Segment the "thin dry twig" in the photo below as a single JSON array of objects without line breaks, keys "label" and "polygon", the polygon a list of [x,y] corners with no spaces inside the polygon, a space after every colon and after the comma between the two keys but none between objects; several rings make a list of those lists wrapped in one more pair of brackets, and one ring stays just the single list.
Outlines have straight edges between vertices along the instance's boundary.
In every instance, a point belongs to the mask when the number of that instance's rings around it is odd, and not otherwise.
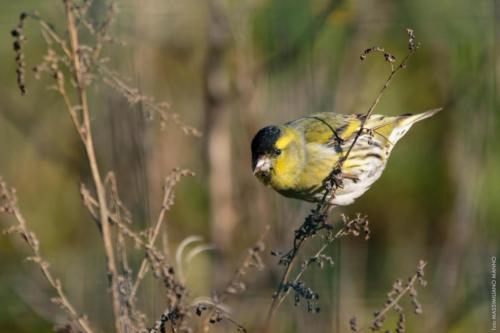
[{"label": "thin dry twig", "polygon": [[71,321],[77,324],[80,329],[86,333],[94,333],[86,316],[79,314],[67,297],[63,289],[61,281],[52,274],[48,262],[42,257],[40,249],[40,243],[35,233],[29,229],[25,219],[20,210],[17,203],[17,198],[15,189],[8,187],[0,176],[0,212],[6,213],[12,215],[15,219],[17,223],[4,231],[5,234],[19,234],[29,247],[33,254],[27,259],[38,265],[45,278],[57,294],[57,298],[52,298],[52,302],[59,306],[68,316]]},{"label": "thin dry twig", "polygon": [[112,305],[115,322],[115,332],[122,333],[123,329],[120,321],[121,313],[120,299],[117,280],[117,269],[112,237],[108,219],[109,215],[106,197],[106,190],[102,180],[97,161],[94,145],[90,121],[90,113],[86,90],[83,81],[83,70],[80,58],[80,47],[78,33],[75,23],[73,11],[73,3],[69,0],[64,0],[67,26],[71,48],[71,54],[74,70],[73,74],[75,79],[79,102],[82,112],[83,124],[82,122],[83,138],[83,142],[86,152],[97,195],[97,199],[99,203],[99,216],[106,259],[107,271],[109,278],[112,300]]},{"label": "thin dry twig", "polygon": [[405,325],[404,327],[405,318],[402,307],[398,303],[406,294],[410,294],[411,301],[415,314],[419,315],[423,312],[422,307],[417,298],[417,293],[416,288],[417,283],[424,288],[428,284],[424,279],[424,270],[427,263],[422,260],[420,260],[414,275],[408,279],[407,283],[403,286],[403,282],[399,279],[394,283],[392,289],[388,294],[388,298],[382,309],[374,312],[374,317],[370,324],[361,328],[358,328],[357,320],[355,316],[349,320],[351,332],[356,333],[360,333],[365,331],[369,328],[372,332],[382,330],[387,315],[390,310],[393,310],[400,315],[397,323],[396,332],[401,333],[405,332]]},{"label": "thin dry twig", "polygon": [[[95,27],[86,16],[93,1],[84,1],[84,5],[77,5],[71,0],[63,0],[64,4],[70,4],[75,30],[78,38],[79,23],[95,38],[95,46],[79,44],[78,53],[80,65],[80,82],[84,87],[88,86],[97,78],[126,98],[131,106],[139,103],[143,104],[150,120],[154,118],[155,113],[160,120],[162,130],[168,121],[174,122],[185,134],[201,137],[201,131],[183,122],[179,114],[170,112],[170,104],[166,102],[158,102],[154,97],[140,93],[139,89],[128,84],[126,79],[114,70],[106,66],[107,58],[101,58],[102,51],[106,43],[117,42],[114,38],[109,35],[109,29],[117,12],[117,6],[113,3],[109,4],[105,19]],[[51,65],[57,65],[57,62],[64,62],[71,72],[77,71],[73,64],[73,51],[66,39],[56,32],[53,26],[42,18],[37,12],[27,13],[22,12],[20,16],[19,23],[10,33],[14,39],[13,46],[16,56],[16,72],[19,88],[22,95],[26,93],[25,67],[23,45],[27,40],[23,32],[26,19],[31,18],[39,23],[42,34],[48,45],[51,53]],[[35,76],[39,78],[41,72],[47,72],[55,78],[63,77],[62,72],[51,66],[44,63],[34,67]],[[52,44],[56,44],[62,53],[59,57],[56,51],[50,48]],[[123,41],[118,43],[124,45]]]},{"label": "thin dry twig", "polygon": [[[143,234],[137,232],[132,229],[130,225],[130,220],[124,223],[124,219],[114,212],[109,215],[109,219],[112,225],[116,225],[120,231],[134,242],[136,246],[145,249],[148,255],[153,257],[157,259],[163,258],[163,255],[152,245],[150,246],[148,242],[149,240],[144,238]],[[82,198],[84,204],[93,218],[97,221],[99,220],[99,205],[98,201],[94,198],[87,187],[83,184],[81,184],[80,191]]]},{"label": "thin dry twig", "polygon": [[[195,176],[192,171],[185,169],[174,169],[170,175],[166,177],[163,188],[163,195],[162,206],[155,224],[147,240],[147,247],[153,247],[158,236],[165,218],[166,212],[170,209],[174,202],[175,197],[174,194],[174,186],[180,181],[181,177],[188,176]],[[142,262],[130,294],[130,299],[134,298],[140,285],[148,270],[147,261],[146,257]]]},{"label": "thin dry twig", "polygon": [[[358,215],[353,219],[349,219],[343,215],[340,224],[342,226],[335,234],[331,229],[327,236],[326,241],[315,254],[303,262],[299,271],[292,282],[287,282],[290,283],[295,284],[299,282],[302,276],[310,265],[319,261],[321,268],[325,260],[332,264],[333,262],[330,257],[324,257],[323,252],[336,240],[347,235],[360,236],[363,232],[365,240],[368,240],[370,236],[370,230],[368,226],[368,220],[366,216],[363,217]],[[285,290],[285,292],[280,294],[278,300],[277,307],[279,307],[289,293],[291,289],[289,288]]]},{"label": "thin dry twig", "polygon": [[[407,54],[395,69],[393,63],[395,61],[395,57],[388,53],[384,53],[386,60],[390,63],[391,67],[391,71],[383,86],[382,87],[366,113],[363,118],[359,129],[349,149],[341,160],[340,167],[341,167],[348,157],[357,141],[365,129],[365,125],[369,118],[380,101],[381,98],[391,82],[397,73],[402,69],[406,68],[407,63],[409,59],[414,53],[417,49],[419,47],[415,45],[415,37],[412,29],[406,29],[409,37],[409,50]],[[366,49],[363,54],[364,54],[366,58]]]},{"label": "thin dry twig", "polygon": [[153,119],[155,115],[159,116],[161,129],[164,129],[168,121],[172,121],[174,124],[178,125],[185,134],[197,137],[201,137],[201,132],[197,129],[184,123],[178,114],[169,112],[170,104],[166,102],[158,102],[154,97],[146,95],[140,93],[139,89],[128,84],[125,79],[118,73],[110,69],[103,63],[97,63],[96,66],[102,80],[106,84],[124,97],[131,106],[141,103],[145,108],[149,120]]},{"label": "thin dry twig", "polygon": [[256,243],[252,247],[247,250],[247,254],[244,259],[240,267],[236,271],[234,275],[227,285],[223,292],[218,298],[219,301],[224,302],[230,295],[234,295],[244,291],[246,287],[242,279],[247,273],[250,268],[256,268],[257,270],[261,270],[265,267],[259,254],[265,250],[265,245],[264,241],[270,229],[267,225]]},{"label": "thin dry twig", "polygon": [[203,322],[202,327],[202,332],[209,332],[208,324],[218,322],[223,319],[227,319],[237,327],[238,331],[244,332],[248,331],[242,325],[233,320],[229,314],[221,308],[221,305],[232,295],[238,294],[246,290],[246,284],[242,280],[250,268],[255,268],[258,270],[262,270],[264,265],[260,255],[265,249],[265,245],[264,241],[270,229],[267,225],[256,243],[248,249],[247,254],[239,267],[220,295],[213,295],[211,299],[195,302],[197,315],[201,316],[204,310],[210,309]]},{"label": "thin dry twig", "polygon": [[[117,262],[121,270],[117,278],[119,286],[120,296],[120,301],[122,312],[121,319],[125,332],[142,332],[146,330],[146,316],[137,307],[135,299],[130,299],[130,292],[133,281],[133,271],[129,264],[126,236],[130,237],[135,243],[137,248],[140,237],[130,228],[133,222],[130,211],[126,208],[119,196],[118,186],[114,172],[108,172],[105,178],[105,184],[108,190],[109,204],[109,210],[113,224],[118,226],[116,247],[117,255]],[[82,184],[82,197],[85,202],[90,202],[92,207],[97,207],[98,204]],[[95,212],[92,216],[97,220]],[[83,195],[86,191],[87,195]]]}]

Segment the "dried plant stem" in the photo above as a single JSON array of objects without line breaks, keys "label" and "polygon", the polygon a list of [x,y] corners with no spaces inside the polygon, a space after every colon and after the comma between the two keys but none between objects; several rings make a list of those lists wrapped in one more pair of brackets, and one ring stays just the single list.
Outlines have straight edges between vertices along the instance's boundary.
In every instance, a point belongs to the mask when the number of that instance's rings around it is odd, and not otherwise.
[{"label": "dried plant stem", "polygon": [[[341,228],[333,237],[333,238],[326,243],[322,245],[322,247],[311,257],[314,258],[318,258],[326,249],[333,241],[345,235],[345,230]],[[295,277],[293,281],[294,282],[298,282],[302,276],[305,272],[310,262],[309,260],[309,262],[305,262],[302,266],[300,270]],[[276,309],[281,305],[284,300],[288,295],[291,289],[289,289],[284,292],[281,295],[277,300]]]},{"label": "dried plant stem", "polygon": [[[270,229],[270,225],[266,225],[263,231],[258,240],[253,247],[249,249],[241,265],[231,279],[227,284],[225,290],[219,298],[219,302],[223,302],[231,295],[235,292],[231,292],[231,288],[240,281],[247,272],[248,268],[256,264],[252,264],[252,261],[255,260],[255,255],[260,252],[264,251],[265,247],[264,242]],[[260,267],[263,268],[264,266]]]},{"label": "dried plant stem", "polygon": [[[163,195],[162,206],[155,224],[148,238],[147,244],[146,248],[152,248],[159,234],[164,221],[166,212],[169,210],[173,202],[174,186],[179,180],[179,176],[193,175],[193,173],[187,170],[175,169],[170,176],[166,178],[164,186]],[[129,301],[133,300],[137,293],[138,289],[148,270],[148,260],[145,256],[141,264],[134,283],[130,292]]]},{"label": "dried plant stem", "polygon": [[[162,204],[162,207],[152,233],[148,241],[147,246],[149,247],[153,247],[160,230],[163,223],[165,214],[168,209],[167,203],[170,197],[170,193],[173,189],[171,188],[165,191]],[[134,298],[140,285],[148,270],[148,262],[147,258],[144,258],[141,264],[136,278],[130,294],[130,299]]]},{"label": "dried plant stem", "polygon": [[[82,70],[79,55],[79,47],[78,32],[75,25],[72,4],[71,0],[64,0],[68,31],[71,48],[71,58],[74,68],[74,73],[82,115],[82,120],[81,133],[93,179],[99,205],[99,214],[105,253],[106,257],[107,272],[109,276],[109,280],[111,289],[113,314],[114,314],[114,324],[116,333],[122,333],[120,299],[117,280],[117,270],[112,237],[108,219],[109,219],[109,212],[107,207],[106,192],[99,170],[95,152],[90,122],[90,114],[86,92],[82,78]],[[72,114],[72,108],[68,111]]]},{"label": "dried plant stem", "polygon": [[[360,333],[367,330],[370,327],[371,331],[375,331],[371,328],[376,326],[376,323],[381,321],[390,310],[397,306],[400,299],[404,296],[411,290],[415,287],[414,286],[421,277],[418,270],[409,280],[405,288],[398,293],[396,297],[386,304],[383,309],[378,312],[371,322],[369,326],[365,326],[356,331],[356,333]],[[419,265],[419,269],[422,270],[424,269],[427,263],[422,260]]]},{"label": "dried plant stem", "polygon": [[369,118],[380,101],[381,97],[389,86],[390,83],[398,72],[402,69],[406,67],[407,62],[412,54],[414,53],[416,49],[410,49],[408,53],[405,57],[397,67],[391,69],[391,72],[379,92],[375,99],[370,106],[364,117],[362,121],[359,129],[353,141],[345,155],[340,162],[340,167],[346,161],[352,150],[357,141],[365,129],[365,125]]},{"label": "dried plant stem", "polygon": [[56,44],[60,46],[61,49],[68,58],[71,58],[71,52],[68,48],[64,39],[60,38],[59,36],[48,23],[44,21],[37,17],[36,18],[38,19],[43,30],[42,31],[46,32],[56,43]]},{"label": "dried plant stem", "polygon": [[[119,215],[114,214],[110,214],[109,219],[119,228],[121,233],[126,236],[133,240],[136,244],[144,249],[153,259],[161,260],[163,256],[154,246],[150,246],[148,242],[141,237],[142,236],[133,230],[125,222],[124,224],[122,220]],[[81,192],[83,199],[85,205],[88,209],[93,218],[97,220],[98,218],[96,211],[99,207],[97,200],[93,197],[91,195],[86,187],[82,185]]]},{"label": "dried plant stem", "polygon": [[9,190],[5,183],[0,183],[1,189],[0,195],[4,198],[6,202],[4,207],[0,207],[0,211],[5,211],[12,214],[15,218],[17,222],[17,226],[14,226],[6,230],[6,233],[19,233],[33,252],[33,256],[27,258],[38,265],[49,284],[54,288],[58,296],[58,297],[51,300],[55,303],[68,314],[70,318],[76,322],[84,333],[94,333],[92,328],[86,317],[79,314],[68,299],[62,287],[60,280],[53,276],[48,263],[41,255],[39,245],[39,241],[35,234],[28,228],[26,221],[19,209],[16,202],[15,194],[13,189]]},{"label": "dried plant stem", "polygon": [[[312,259],[318,258],[327,248],[330,245],[337,239],[343,236],[348,234],[345,228],[341,228],[341,229],[337,231],[327,243],[323,244],[319,250],[307,261],[302,265],[300,270],[297,274],[293,280],[294,283],[299,281],[302,276],[305,272]],[[272,320],[277,310],[282,303],[289,294],[291,289],[287,289],[286,291],[280,292],[273,298],[272,307],[268,313],[268,320]],[[294,256],[291,261],[284,273],[281,282],[281,286],[284,286],[287,281],[293,267],[292,266],[297,261],[297,256]],[[300,248],[300,244],[299,246],[296,248]]]},{"label": "dried plant stem", "polygon": [[[287,263],[286,267],[279,284],[278,288],[274,294],[273,299],[269,308],[266,319],[265,324],[265,332],[269,332],[271,323],[279,307],[288,294],[288,291],[283,294],[283,288],[288,282],[288,278],[294,266],[297,259],[297,256],[302,246],[307,238],[302,238],[295,242],[293,247],[290,261]],[[334,207],[329,205],[325,202],[327,193],[326,191],[322,201],[317,207],[313,213],[313,215],[320,214],[326,214]],[[300,275],[304,274],[302,272]]]},{"label": "dried plant stem", "polygon": [[[266,326],[265,332],[269,331],[271,323],[275,315],[277,310],[288,293],[287,291],[285,297],[281,297],[282,293],[282,288],[287,282],[289,276],[295,264],[297,257],[296,255],[293,255],[284,272],[280,281],[278,289],[273,296],[273,299],[267,314],[265,328]],[[301,240],[294,249],[295,253],[299,251],[302,244],[304,240]]]},{"label": "dried plant stem", "polygon": [[[264,241],[270,229],[270,225],[266,225],[265,229],[254,246],[249,249],[242,263],[226,286],[224,290],[219,297],[212,297],[214,300],[213,305],[210,311],[206,316],[201,327],[203,332],[208,332],[209,330],[208,324],[215,313],[218,305],[224,303],[230,295],[235,295],[239,291],[234,287],[241,283],[243,276],[245,275],[250,267],[257,267],[257,269],[263,269],[263,266],[260,261],[259,253],[265,250]],[[246,329],[241,325],[232,320],[232,323],[236,325],[240,331],[246,332]],[[254,262],[258,259],[258,263]],[[241,287],[240,291],[244,289]]]}]

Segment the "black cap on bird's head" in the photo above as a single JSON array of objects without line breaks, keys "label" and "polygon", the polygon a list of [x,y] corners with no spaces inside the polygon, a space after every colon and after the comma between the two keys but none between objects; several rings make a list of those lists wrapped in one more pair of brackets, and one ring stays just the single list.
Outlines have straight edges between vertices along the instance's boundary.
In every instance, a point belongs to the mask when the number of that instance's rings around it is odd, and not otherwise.
[{"label": "black cap on bird's head", "polygon": [[275,126],[267,126],[258,131],[253,139],[251,144],[252,158],[252,169],[255,175],[260,175],[265,176],[269,173],[271,166],[266,158],[267,157],[280,154],[280,150],[275,147],[276,142],[280,137],[282,133],[279,127]]}]

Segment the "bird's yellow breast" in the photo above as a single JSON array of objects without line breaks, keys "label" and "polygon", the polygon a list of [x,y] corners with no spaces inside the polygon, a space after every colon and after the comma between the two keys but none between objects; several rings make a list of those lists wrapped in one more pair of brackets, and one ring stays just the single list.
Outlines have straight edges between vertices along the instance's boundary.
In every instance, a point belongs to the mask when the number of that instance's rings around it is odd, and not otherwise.
[{"label": "bird's yellow breast", "polygon": [[278,190],[285,190],[292,189],[297,192],[304,191],[320,186],[329,175],[338,161],[339,155],[332,149],[328,148],[323,145],[315,143],[305,144],[305,152],[304,156],[297,154],[291,154],[282,158],[277,159],[274,169],[274,174],[271,181],[271,186]]},{"label": "bird's yellow breast", "polygon": [[305,158],[305,150],[302,133],[301,133],[291,128],[282,127],[282,136],[276,142],[275,147],[281,151],[280,155],[276,157],[273,169],[272,176],[270,180],[270,185],[277,190],[288,189],[296,187],[299,180],[299,177],[306,163]]},{"label": "bird's yellow breast", "polygon": [[274,175],[271,180],[272,184],[271,185],[276,189],[287,189],[296,187],[298,182],[297,171],[296,173],[299,163],[294,156],[286,159],[278,159],[275,164],[274,169]]},{"label": "bird's yellow breast", "polygon": [[324,145],[314,143],[306,144],[306,162],[297,182],[297,187],[304,190],[319,186],[328,177],[338,161],[339,155],[334,150],[324,146]]}]

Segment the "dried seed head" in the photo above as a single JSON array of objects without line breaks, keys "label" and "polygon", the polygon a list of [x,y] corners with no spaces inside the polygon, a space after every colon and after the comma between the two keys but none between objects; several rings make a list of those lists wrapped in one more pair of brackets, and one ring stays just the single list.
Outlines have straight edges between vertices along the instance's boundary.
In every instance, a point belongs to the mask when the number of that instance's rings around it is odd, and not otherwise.
[{"label": "dried seed head", "polygon": [[356,333],[359,332],[358,324],[357,321],[357,317],[355,316],[349,320],[350,329],[352,333]]},{"label": "dried seed head", "polygon": [[22,95],[26,95],[25,72],[25,66],[23,50],[23,43],[27,42],[23,32],[25,19],[27,18],[27,13],[21,13],[17,26],[11,31],[11,35],[14,39],[13,44],[13,49],[15,53],[16,70],[17,84],[20,91]]},{"label": "dried seed head", "polygon": [[408,36],[408,48],[410,51],[414,51],[417,47],[418,49],[418,43],[417,45],[413,29],[408,28],[406,29]]}]

